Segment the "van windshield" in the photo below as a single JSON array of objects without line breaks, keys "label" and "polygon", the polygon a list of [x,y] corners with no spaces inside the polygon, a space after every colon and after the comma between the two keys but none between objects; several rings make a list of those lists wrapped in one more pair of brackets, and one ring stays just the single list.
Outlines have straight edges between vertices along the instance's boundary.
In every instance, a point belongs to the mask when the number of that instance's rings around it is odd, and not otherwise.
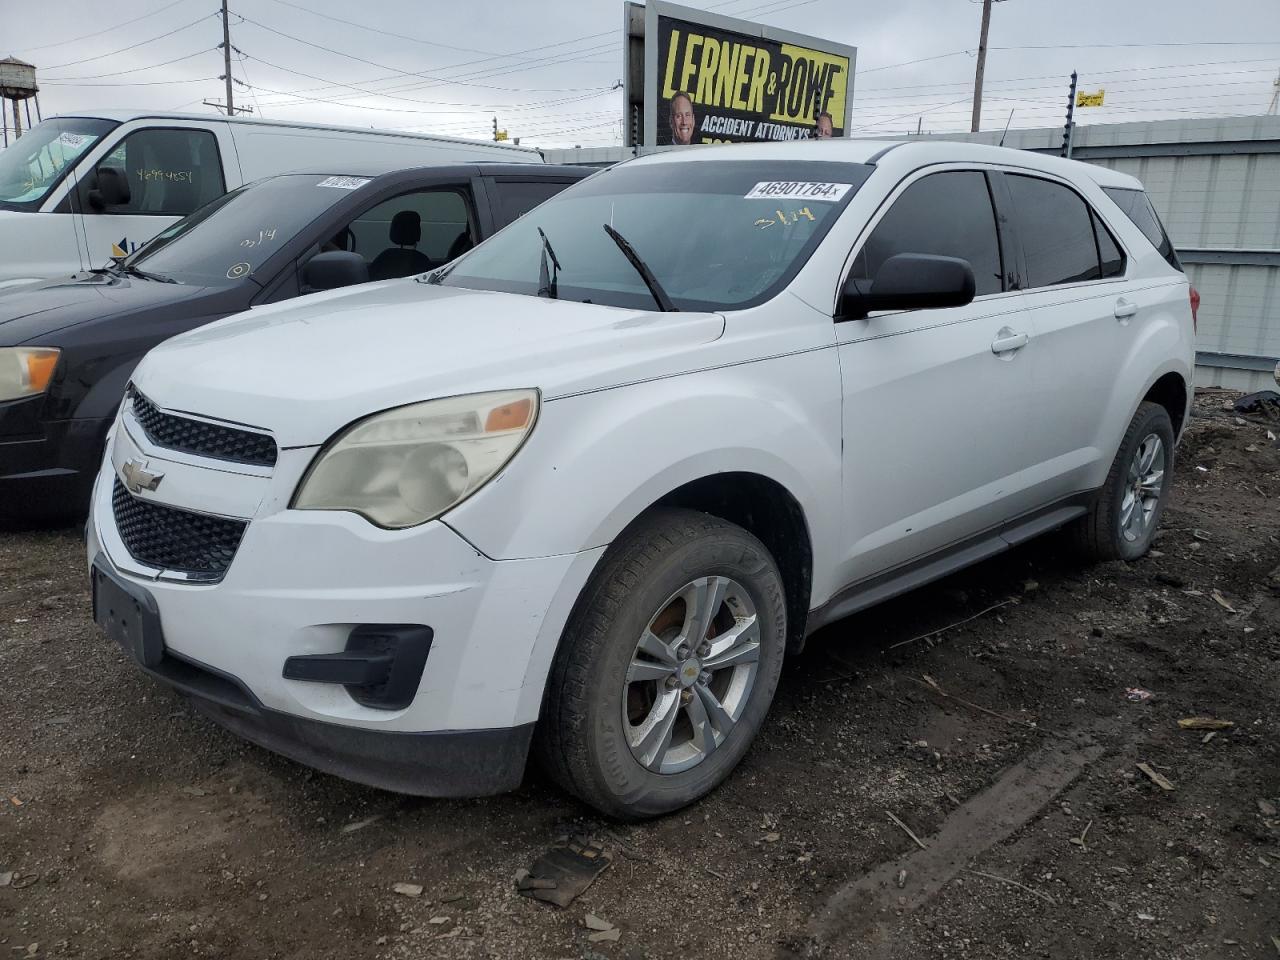
[{"label": "van windshield", "polygon": [[[369,178],[309,174],[275,176],[232,190],[167,228],[122,262],[126,268],[133,267],[188,283],[213,284],[235,282],[250,276],[272,256],[324,211],[369,183]],[[339,236],[328,249],[345,249]]]},{"label": "van windshield", "polygon": [[451,286],[545,296],[638,309],[654,309],[656,297],[605,226],[624,237],[677,309],[706,311],[747,308],[773,297],[795,276],[873,168],[864,164],[809,161],[689,160],[684,162],[624,164],[592,176],[537,207],[429,280]]},{"label": "van windshield", "polygon": [[36,125],[0,153],[0,208],[14,210],[35,210],[80,158],[118,124],[112,121],[82,118],[60,118],[44,121]]}]

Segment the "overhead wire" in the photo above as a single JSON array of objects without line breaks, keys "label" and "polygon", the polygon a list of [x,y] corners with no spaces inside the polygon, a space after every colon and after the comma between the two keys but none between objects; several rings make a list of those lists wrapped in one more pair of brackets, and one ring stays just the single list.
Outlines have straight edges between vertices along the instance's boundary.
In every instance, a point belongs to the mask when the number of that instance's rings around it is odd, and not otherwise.
[{"label": "overhead wire", "polygon": [[171,36],[184,31],[209,19],[218,14],[208,14],[182,26],[150,38],[136,42],[125,47],[110,52],[65,63],[48,66],[42,69],[54,70],[115,56]]},{"label": "overhead wire", "polygon": [[78,42],[88,39],[96,38],[107,32],[117,30],[157,15],[185,1],[186,0],[174,0],[157,9],[143,14],[135,18],[95,30],[80,36],[38,46],[19,48],[17,52],[25,55],[36,51]]}]

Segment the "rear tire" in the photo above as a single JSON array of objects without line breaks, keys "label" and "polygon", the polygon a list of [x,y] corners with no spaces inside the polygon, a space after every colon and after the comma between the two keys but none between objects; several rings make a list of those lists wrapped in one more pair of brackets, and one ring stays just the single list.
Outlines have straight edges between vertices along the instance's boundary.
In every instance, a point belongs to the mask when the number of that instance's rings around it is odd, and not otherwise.
[{"label": "rear tire", "polygon": [[781,575],[765,546],[746,530],[709,515],[685,509],[659,509],[637,523],[614,543],[579,599],[567,625],[549,679],[534,749],[542,766],[564,789],[609,816],[634,820],[666,814],[699,800],[725,779],[749,748],[771,704],[783,661],[786,633],[785,597]]},{"label": "rear tire", "polygon": [[1077,549],[1085,558],[1096,561],[1120,560],[1131,561],[1145,555],[1150,548],[1171,489],[1175,436],[1168,412],[1158,404],[1143,401],[1126,431],[1104,485],[1098,492],[1087,515],[1074,522],[1069,529]]}]

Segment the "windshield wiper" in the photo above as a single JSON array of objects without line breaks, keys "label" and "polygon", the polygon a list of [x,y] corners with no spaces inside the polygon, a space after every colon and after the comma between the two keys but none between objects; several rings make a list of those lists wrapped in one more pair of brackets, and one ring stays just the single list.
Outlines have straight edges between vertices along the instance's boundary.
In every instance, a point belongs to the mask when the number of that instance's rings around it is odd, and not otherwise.
[{"label": "windshield wiper", "polygon": [[143,279],[164,283],[178,283],[179,281],[163,275],[142,270],[131,264],[126,264],[122,263],[119,268],[126,274],[136,276]]},{"label": "windshield wiper", "polygon": [[649,290],[660,310],[664,312],[678,312],[676,308],[652,272],[627,240],[609,224],[604,224],[603,228],[619,248],[623,254],[639,274]]},{"label": "windshield wiper", "polygon": [[[542,249],[540,265],[539,287],[536,292],[537,296],[547,295],[552,299],[558,299],[558,274],[561,267],[548,238],[542,228],[538,226],[537,231],[542,241]],[[548,255],[552,265],[551,271],[548,269]]]}]

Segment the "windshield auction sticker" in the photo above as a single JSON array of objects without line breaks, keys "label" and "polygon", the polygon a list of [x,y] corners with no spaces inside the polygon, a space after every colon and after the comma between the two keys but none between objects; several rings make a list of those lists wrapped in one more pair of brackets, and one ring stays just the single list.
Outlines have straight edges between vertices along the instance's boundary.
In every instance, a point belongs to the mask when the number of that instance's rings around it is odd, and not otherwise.
[{"label": "windshield auction sticker", "polygon": [[748,199],[788,199],[839,202],[853,186],[847,183],[779,181],[758,182],[743,198]]},{"label": "windshield auction sticker", "polygon": [[317,186],[322,187],[350,190],[354,190],[359,188],[370,182],[371,178],[366,178],[347,176],[330,176],[318,183]]}]

